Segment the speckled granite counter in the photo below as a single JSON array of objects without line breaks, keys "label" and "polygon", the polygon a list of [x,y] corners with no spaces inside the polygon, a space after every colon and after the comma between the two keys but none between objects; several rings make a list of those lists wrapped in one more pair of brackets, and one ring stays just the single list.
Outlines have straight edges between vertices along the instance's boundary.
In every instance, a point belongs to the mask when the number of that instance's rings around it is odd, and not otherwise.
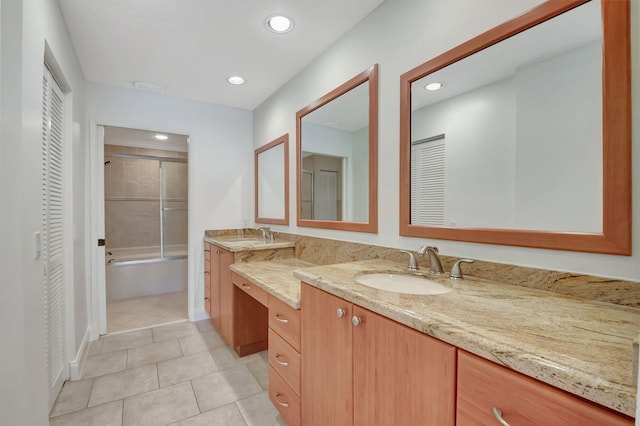
[{"label": "speckled granite counter", "polygon": [[562,295],[545,291],[495,283],[469,277],[464,280],[434,279],[452,287],[454,292],[434,296],[408,295],[378,290],[357,283],[353,278],[358,272],[404,272],[404,264],[379,259],[315,267],[295,271],[294,276],[326,291],[465,350],[630,416],[635,416],[636,394],[636,383],[634,378],[633,343],[640,329],[640,309],[633,308]]},{"label": "speckled granite counter", "polygon": [[269,261],[244,263],[237,263],[230,266],[230,269],[276,297],[292,307],[296,309],[300,309],[300,280],[294,277],[293,272],[296,269],[316,266],[312,263],[300,260],[295,258]]}]

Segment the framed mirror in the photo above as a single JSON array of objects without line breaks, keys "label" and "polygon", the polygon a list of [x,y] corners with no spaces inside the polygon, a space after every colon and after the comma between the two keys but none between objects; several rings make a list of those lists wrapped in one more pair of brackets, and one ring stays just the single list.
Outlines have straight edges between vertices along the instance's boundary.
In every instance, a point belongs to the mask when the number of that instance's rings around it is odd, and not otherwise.
[{"label": "framed mirror", "polygon": [[400,171],[400,234],[405,236],[623,255],[631,255],[631,130],[629,1],[572,0],[559,2],[549,1],[466,42],[430,60],[401,76]]},{"label": "framed mirror", "polygon": [[377,157],[378,135],[378,68],[376,64],[302,109],[296,113],[297,127],[296,149],[297,163],[297,226],[377,233]]},{"label": "framed mirror", "polygon": [[288,145],[289,135],[286,134],[255,150],[255,223],[289,225],[289,143]]}]

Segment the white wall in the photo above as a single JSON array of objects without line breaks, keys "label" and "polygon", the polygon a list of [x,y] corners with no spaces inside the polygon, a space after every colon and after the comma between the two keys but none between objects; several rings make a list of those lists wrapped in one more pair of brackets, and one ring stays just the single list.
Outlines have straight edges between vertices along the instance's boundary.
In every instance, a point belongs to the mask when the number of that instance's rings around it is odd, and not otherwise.
[{"label": "white wall", "polygon": [[204,271],[202,238],[206,229],[237,228],[253,222],[254,214],[254,202],[253,198],[254,174],[252,135],[252,113],[245,110],[185,100],[129,89],[114,88],[94,83],[87,83],[87,119],[97,124],[188,135],[190,139],[188,156],[189,170],[189,264],[188,268],[189,296],[189,317],[193,320],[207,318],[203,305],[204,295]]},{"label": "white wall", "polygon": [[[259,146],[286,132],[295,138],[295,112],[376,62],[380,64],[379,101],[379,234],[370,234],[295,227],[296,218],[295,161],[291,169],[291,207],[292,226],[272,228],[285,231],[394,247],[414,249],[428,241],[421,238],[399,237],[398,196],[399,154],[399,76],[423,62],[504,21],[520,14],[542,1],[536,0],[491,0],[479,2],[473,0],[437,1],[409,0],[388,0],[254,111],[254,143]],[[640,226],[635,226],[633,233],[634,256],[626,257],[446,241],[430,241],[438,246],[442,254],[606,276],[640,280]],[[638,36],[639,4],[632,1],[632,21],[633,91],[634,145],[640,144],[640,77],[638,61]],[[640,175],[640,150],[634,150],[634,183]],[[640,210],[640,185],[634,185],[633,192],[635,211]],[[291,145],[290,156],[295,159],[295,145]]]},{"label": "white wall", "polygon": [[[72,122],[70,171],[78,181],[67,191],[73,198],[73,218],[67,218],[79,228],[78,239],[73,245],[73,257],[65,261],[72,268],[67,279],[73,282],[72,303],[69,322],[72,326],[69,352],[74,352],[79,346],[87,328],[86,301],[84,290],[84,243],[82,231],[84,226],[83,177],[84,146],[82,140],[84,117],[84,79],[66,30],[58,4],[55,0],[17,0],[1,2],[2,104],[0,166],[0,199],[2,199],[1,248],[0,322],[3,326],[3,348],[0,352],[0,413],[5,424],[48,425],[48,394],[46,385],[43,301],[42,287],[43,277],[42,261],[33,259],[33,234],[41,229],[41,171],[42,79],[45,54],[45,42],[49,46],[57,73],[71,92],[65,101],[72,108],[66,111],[72,114],[67,124]],[[68,358],[73,359],[76,353],[67,353]]]}]

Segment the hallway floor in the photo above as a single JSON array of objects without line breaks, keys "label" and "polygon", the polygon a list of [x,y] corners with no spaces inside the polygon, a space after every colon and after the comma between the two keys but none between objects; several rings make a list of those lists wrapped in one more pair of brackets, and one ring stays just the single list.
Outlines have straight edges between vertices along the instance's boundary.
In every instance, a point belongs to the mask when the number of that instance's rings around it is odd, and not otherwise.
[{"label": "hallway floor", "polygon": [[285,424],[268,398],[268,364],[266,351],[240,358],[223,341],[207,320],[196,323],[185,322],[102,337],[91,343],[81,380],[65,383],[51,412],[50,425],[91,425],[100,426],[123,425],[169,425],[192,426],[204,425],[237,426],[279,426]]},{"label": "hallway floor", "polygon": [[187,296],[187,292],[182,292],[170,293],[113,301],[107,303],[107,333],[111,333],[142,328],[184,320],[188,319]]}]

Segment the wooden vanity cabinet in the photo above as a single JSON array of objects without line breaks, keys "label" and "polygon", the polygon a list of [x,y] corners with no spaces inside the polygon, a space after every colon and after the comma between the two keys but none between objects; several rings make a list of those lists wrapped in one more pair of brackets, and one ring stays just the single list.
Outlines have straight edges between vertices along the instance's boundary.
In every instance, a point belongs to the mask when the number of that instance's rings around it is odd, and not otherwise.
[{"label": "wooden vanity cabinet", "polygon": [[270,294],[269,300],[269,398],[281,414],[288,426],[299,426],[301,422],[301,368],[300,337],[301,310],[295,309]]},{"label": "wooden vanity cabinet", "polygon": [[205,242],[204,245],[204,307],[206,312],[212,317],[211,306],[211,244]]},{"label": "wooden vanity cabinet", "polygon": [[[233,321],[232,303],[233,297],[233,286],[229,267],[234,261],[234,254],[218,247],[214,245],[210,245],[209,280],[210,288],[209,292],[210,296],[209,304],[210,306],[209,313],[211,317],[211,322],[225,340],[232,345]],[[206,284],[207,278],[205,277],[205,308],[207,303],[206,296]],[[207,270],[205,265],[205,275]]]},{"label": "wooden vanity cabinet", "polygon": [[268,293],[239,275],[231,271],[231,279],[233,283],[233,294],[232,307],[233,323],[231,344],[235,351],[240,357],[265,350],[268,346]]},{"label": "wooden vanity cabinet", "polygon": [[526,426],[565,426],[569,425],[592,426],[630,426],[635,423],[632,419],[608,410],[549,385],[459,349],[458,360],[457,426],[500,424],[493,412],[493,406],[499,410],[504,421],[511,425]]},{"label": "wooden vanity cabinet", "polygon": [[351,425],[366,426],[380,424],[454,426],[455,420],[456,348],[309,285],[302,283],[302,324],[301,339],[302,359],[301,370],[302,424],[306,426],[321,425]]}]

